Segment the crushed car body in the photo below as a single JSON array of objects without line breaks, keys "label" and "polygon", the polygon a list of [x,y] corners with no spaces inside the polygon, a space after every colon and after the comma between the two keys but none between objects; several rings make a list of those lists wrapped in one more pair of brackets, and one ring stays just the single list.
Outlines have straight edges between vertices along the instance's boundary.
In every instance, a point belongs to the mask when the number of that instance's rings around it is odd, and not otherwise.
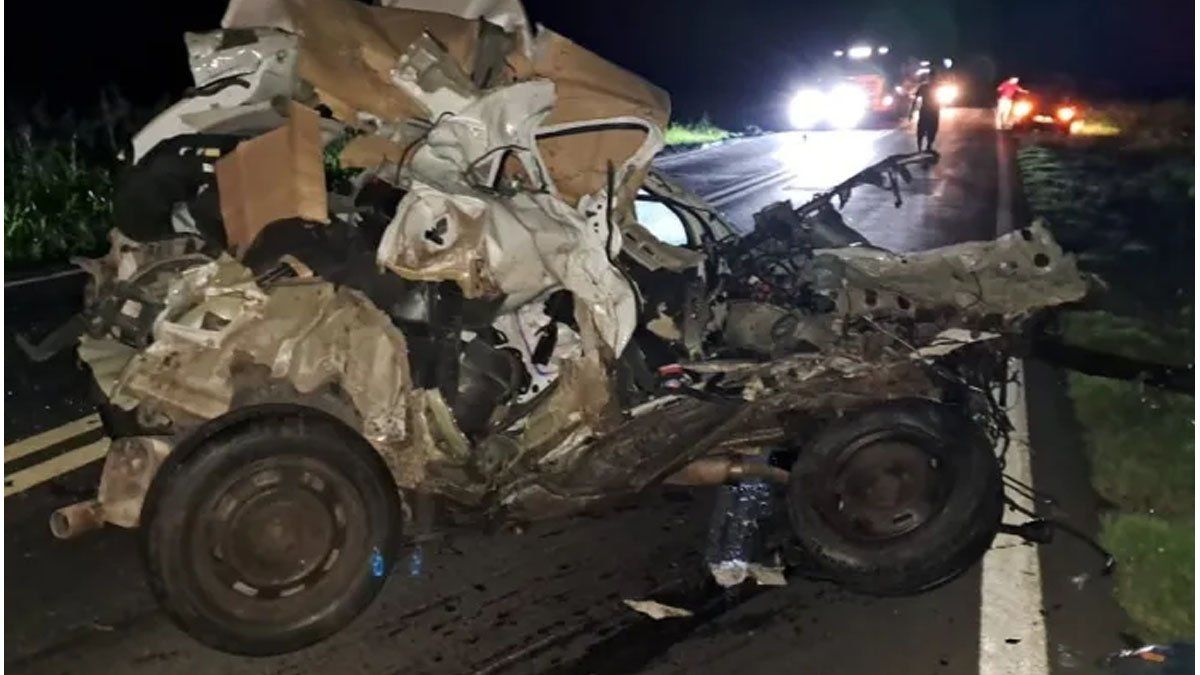
[{"label": "crushed car body", "polygon": [[[295,650],[342,627],[374,594],[402,539],[431,521],[527,521],[563,515],[626,498],[660,482],[693,485],[758,478],[785,487],[800,540],[845,584],[870,592],[917,591],[953,577],[979,558],[999,526],[1001,485],[992,446],[1006,431],[1001,393],[1008,348],[1040,309],[1082,299],[1087,283],[1040,224],[985,242],[901,255],[875,248],[842,224],[833,203],[863,184],[897,191],[912,167],[936,161],[928,154],[889,158],[800,208],[780,203],[762,210],[748,236],[650,166],[670,115],[667,93],[551,31],[532,27],[516,1],[434,3],[408,0],[372,7],[347,0],[233,0],[218,31],[186,36],[196,88],[133,139],[132,166],[118,191],[111,252],[82,263],[91,276],[84,311],[73,324],[80,358],[92,368],[112,443],[96,498],[55,512],[52,529],[67,538],[106,523],[147,529],[147,559],[157,596],[180,625],[211,646],[247,654]],[[683,243],[666,243],[641,221],[639,204],[679,222]],[[884,544],[906,537],[923,542],[895,558]],[[782,451],[795,465],[747,463]],[[896,485],[879,475],[897,466],[906,472]]]}]

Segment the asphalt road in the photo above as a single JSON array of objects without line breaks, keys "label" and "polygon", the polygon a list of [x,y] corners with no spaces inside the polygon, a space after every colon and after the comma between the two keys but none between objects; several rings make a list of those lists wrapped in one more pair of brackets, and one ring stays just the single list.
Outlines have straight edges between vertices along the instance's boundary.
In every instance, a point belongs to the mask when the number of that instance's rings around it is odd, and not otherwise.
[{"label": "asphalt road", "polygon": [[[715,492],[655,491],[637,506],[600,518],[579,518],[541,525],[519,534],[455,533],[411,553],[371,608],[339,636],[295,654],[265,659],[236,658],[206,649],[183,635],[157,610],[141,575],[134,533],[111,528],[66,543],[52,540],[45,522],[52,509],[89,496],[99,468],[93,463],[5,499],[5,668],[14,673],[117,673],[204,672],[239,673],[679,673],[981,673],[981,569],[919,597],[880,600],[850,595],[828,584],[792,578],[788,586],[722,594],[707,583],[703,557]],[[753,211],[776,199],[800,201],[886,155],[913,150],[912,138],[902,131],[877,130],[764,136],[665,157],[659,166],[702,195],[711,195],[739,226],[749,227]],[[857,193],[846,210],[848,221],[879,245],[909,251],[996,235],[1000,183],[996,138],[982,111],[955,111],[943,123],[940,164],[914,181],[897,210],[888,194]],[[5,446],[87,414],[82,377],[68,354],[35,368],[16,352],[12,330],[44,331],[77,307],[78,279],[47,283],[7,288]],[[1096,573],[1100,562],[1068,540],[1040,549],[1042,599],[1017,605],[1012,620],[1045,627],[1045,661],[1054,673],[1093,672],[1094,659],[1116,648],[1121,619]],[[1070,488],[1057,505],[1086,528],[1094,526],[1095,503],[1076,458],[1060,449],[1077,445],[1055,372],[1031,367],[1029,404],[1035,487]],[[654,621],[626,609],[621,599],[649,597],[692,609],[694,618]],[[1034,672],[1013,667],[1030,645],[1006,636],[992,635],[1013,657],[988,655],[985,672]],[[6,476],[57,451],[52,449],[4,466]]]}]

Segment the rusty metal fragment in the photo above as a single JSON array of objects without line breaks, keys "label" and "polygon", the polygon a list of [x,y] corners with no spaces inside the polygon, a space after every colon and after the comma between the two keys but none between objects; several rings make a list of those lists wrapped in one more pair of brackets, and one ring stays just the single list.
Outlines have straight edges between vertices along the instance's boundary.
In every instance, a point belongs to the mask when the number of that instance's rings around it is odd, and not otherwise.
[{"label": "rusty metal fragment", "polygon": [[1079,273],[1072,255],[1064,253],[1040,219],[1031,225],[988,242],[970,242],[916,253],[900,254],[860,247],[818,251],[814,259],[814,278],[820,288],[837,294],[838,310],[845,314],[911,314],[917,307],[929,309],[948,309],[975,317],[993,315],[1013,320],[1043,307],[1081,300],[1087,291],[1086,281]]},{"label": "rusty metal fragment", "polygon": [[132,528],[139,524],[144,498],[157,471],[172,449],[170,438],[154,437],[130,437],[114,440],[110,447],[101,476],[97,500],[104,521],[123,527]]}]

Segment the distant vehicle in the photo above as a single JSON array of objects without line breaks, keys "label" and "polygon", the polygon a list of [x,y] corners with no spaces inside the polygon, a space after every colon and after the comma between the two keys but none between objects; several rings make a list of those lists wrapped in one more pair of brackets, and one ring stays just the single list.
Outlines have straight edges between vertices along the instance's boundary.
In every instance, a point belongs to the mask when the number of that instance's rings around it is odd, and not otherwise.
[{"label": "distant vehicle", "polygon": [[788,122],[797,129],[827,128],[854,128],[872,122],[894,122],[904,118],[910,106],[915,85],[913,62],[899,57],[886,45],[859,44],[844,50],[838,49],[817,71],[811,81],[794,94],[788,106]]},{"label": "distant vehicle", "polygon": [[1075,133],[1083,124],[1083,108],[1076,98],[1066,89],[1060,86],[1033,84],[1027,91],[1016,96],[1013,101],[1010,113],[1004,127],[1016,131],[1048,131],[1064,134]]}]

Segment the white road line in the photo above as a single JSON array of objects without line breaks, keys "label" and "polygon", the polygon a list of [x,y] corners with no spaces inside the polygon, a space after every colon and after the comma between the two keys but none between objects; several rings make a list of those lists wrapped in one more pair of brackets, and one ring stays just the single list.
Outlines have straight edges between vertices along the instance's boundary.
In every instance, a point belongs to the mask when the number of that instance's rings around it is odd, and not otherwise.
[{"label": "white road line", "polygon": [[101,420],[97,414],[92,414],[39,434],[5,446],[4,451],[4,462],[6,463],[77,436],[90,432],[101,427]]},{"label": "white road line", "polygon": [[[1041,675],[1049,672],[1046,632],[1042,607],[1040,567],[1037,548],[1012,535],[1001,534],[983,560],[981,587],[979,669],[980,675]],[[1009,418],[1014,428],[1007,454],[1006,475],[1026,485],[1032,485],[1023,362],[1014,361],[1017,378],[1008,385]]]},{"label": "white road line", "polygon": [[5,497],[22,492],[37,485],[102,458],[107,452],[110,440],[106,438],[67,452],[41,463],[5,476]]},{"label": "white road line", "polygon": [[83,269],[71,269],[45,275],[11,281],[6,281],[4,285],[6,289],[52,280],[84,273]]},{"label": "white road line", "polygon": [[[1042,608],[1042,589],[1038,549],[1014,536],[1000,534],[982,562],[980,617],[979,672],[983,675],[1044,675],[1049,673],[1046,630]],[[1010,407],[1008,415],[1013,428],[1006,457],[1006,475],[1026,485],[1034,485],[1032,478],[1023,361],[1013,360],[1010,364],[1017,377],[1008,384],[1007,397]],[[1001,135],[997,134],[998,184],[997,217],[997,236],[1013,230],[1012,191],[1008,146]]]}]

